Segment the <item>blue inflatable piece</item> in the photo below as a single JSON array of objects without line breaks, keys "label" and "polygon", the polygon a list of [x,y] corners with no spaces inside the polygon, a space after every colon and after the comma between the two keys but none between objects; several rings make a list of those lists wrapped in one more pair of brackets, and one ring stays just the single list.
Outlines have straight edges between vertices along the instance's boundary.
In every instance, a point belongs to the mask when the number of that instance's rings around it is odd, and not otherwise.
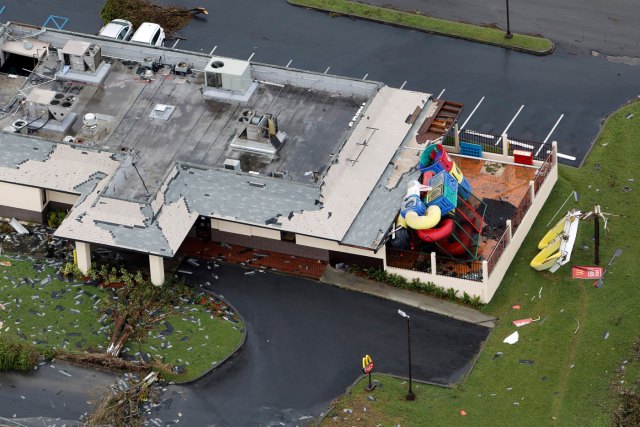
[{"label": "blue inflatable piece", "polygon": [[419,195],[412,194],[406,197],[403,202],[401,209],[401,215],[403,219],[407,213],[411,211],[415,212],[419,216],[424,216],[426,213],[426,206],[422,200],[420,200]]},{"label": "blue inflatable piece", "polygon": [[458,192],[461,197],[465,200],[468,200],[471,194],[471,187],[466,177],[463,177],[462,182],[459,183],[458,188]]}]

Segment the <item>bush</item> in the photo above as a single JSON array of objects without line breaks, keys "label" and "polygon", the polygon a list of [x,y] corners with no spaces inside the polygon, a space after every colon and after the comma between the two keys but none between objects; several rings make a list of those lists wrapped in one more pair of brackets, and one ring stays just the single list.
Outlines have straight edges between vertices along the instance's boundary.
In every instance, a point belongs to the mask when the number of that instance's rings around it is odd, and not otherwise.
[{"label": "bush", "polygon": [[0,371],[15,371],[26,372],[31,370],[34,368],[39,357],[39,353],[30,345],[26,343],[21,343],[9,338],[0,336]]},{"label": "bush", "polygon": [[66,217],[68,211],[57,209],[50,211],[47,216],[47,225],[51,228],[58,228]]},{"label": "bush", "polygon": [[452,288],[446,289],[436,285],[432,282],[423,282],[419,279],[415,278],[410,281],[400,275],[373,268],[369,268],[364,270],[366,277],[372,280],[378,281],[401,289],[408,289],[429,294],[440,299],[446,299],[450,301],[472,306],[480,309],[483,305],[478,296],[472,298],[465,292],[462,297],[458,297],[458,291]]}]

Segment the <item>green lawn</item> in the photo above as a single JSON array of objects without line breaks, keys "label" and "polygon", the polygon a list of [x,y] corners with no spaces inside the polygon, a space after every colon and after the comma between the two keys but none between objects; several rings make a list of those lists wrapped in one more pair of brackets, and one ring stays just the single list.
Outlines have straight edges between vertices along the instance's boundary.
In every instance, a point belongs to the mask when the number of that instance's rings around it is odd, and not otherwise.
[{"label": "green lawn", "polygon": [[504,38],[505,32],[499,29],[451,21],[425,16],[415,13],[411,13],[344,0],[288,0],[291,4],[315,8],[335,13],[350,15],[413,28],[430,32],[469,39],[477,41],[493,43],[506,47],[515,47],[540,52],[548,52],[553,47],[553,43],[548,39],[542,37],[519,34],[514,33],[511,39]]},{"label": "green lawn", "polygon": [[[560,180],[529,234],[494,298],[483,310],[499,317],[500,321],[490,336],[474,369],[464,384],[450,389],[422,385],[416,391],[417,401],[409,404],[402,399],[406,389],[401,380],[381,376],[384,387],[371,393],[378,401],[370,401],[363,392],[363,384],[359,384],[339,402],[335,411],[325,420],[324,425],[437,425],[493,425],[497,426],[580,425],[607,425],[619,399],[612,385],[634,387],[639,378],[640,367],[634,346],[640,331],[640,287],[637,283],[640,267],[637,258],[640,253],[640,231],[637,214],[640,210],[639,168],[640,156],[640,102],[636,102],[621,109],[611,117],[584,165],[579,170],[560,166]],[[562,211],[575,207],[587,211],[593,208],[593,200],[601,204],[603,211],[611,213],[607,230],[601,242],[601,265],[605,266],[618,247],[624,251],[606,274],[603,289],[593,288],[591,280],[572,280],[570,265],[593,265],[593,222],[582,221],[571,262],[554,274],[536,272],[527,265],[536,253],[537,242],[548,229],[547,224],[573,189],[579,192],[579,202],[571,200]],[[516,329],[510,322],[516,319],[540,316],[543,320],[517,329],[521,340],[513,346],[502,343],[503,339]],[[343,409],[361,408],[368,406],[366,414],[361,409],[349,415]],[[514,303],[522,306],[521,310],[512,310]],[[619,370],[625,360],[629,362],[626,369]],[[498,351],[503,353],[502,357],[493,358]],[[535,364],[520,363],[528,359]],[[355,422],[359,416],[365,424]],[[631,191],[622,191],[626,185]]]},{"label": "green lawn", "polygon": [[[0,301],[5,309],[0,308],[0,319],[3,323],[0,333],[29,342],[39,349],[72,352],[92,351],[103,352],[109,342],[110,322],[98,309],[99,298],[108,297],[107,292],[99,287],[58,280],[54,267],[45,265],[45,261],[33,258],[18,259],[11,257],[0,257],[0,261],[9,262],[10,266],[0,266]],[[179,375],[170,375],[171,380],[186,381],[197,377],[228,355],[241,343],[243,335],[243,325],[212,315],[197,303],[185,303],[177,309],[177,313],[155,326],[141,342],[128,341],[121,355],[139,359],[139,353],[144,352],[157,359],[174,366],[181,366],[185,371]]]}]

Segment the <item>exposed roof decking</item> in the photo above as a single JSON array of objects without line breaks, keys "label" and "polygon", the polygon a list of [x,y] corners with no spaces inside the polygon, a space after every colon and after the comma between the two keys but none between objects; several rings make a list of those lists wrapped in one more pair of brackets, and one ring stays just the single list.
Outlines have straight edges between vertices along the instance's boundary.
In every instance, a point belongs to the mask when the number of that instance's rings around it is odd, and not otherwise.
[{"label": "exposed roof decking", "polygon": [[[428,99],[428,94],[383,87],[363,112],[353,132],[324,179],[321,192],[323,207],[322,211],[304,212],[282,222],[283,228],[313,236],[341,241],[358,214],[400,145],[411,128],[411,124],[405,122],[406,118],[411,115],[417,106],[422,107]],[[369,247],[371,242],[359,242],[360,246]]]}]

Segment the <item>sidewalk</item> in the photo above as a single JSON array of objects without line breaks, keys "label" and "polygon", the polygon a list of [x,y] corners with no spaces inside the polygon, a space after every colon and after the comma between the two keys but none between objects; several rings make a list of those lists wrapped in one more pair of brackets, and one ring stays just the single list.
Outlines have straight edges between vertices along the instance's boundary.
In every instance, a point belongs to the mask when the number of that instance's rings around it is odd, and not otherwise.
[{"label": "sidewalk", "polygon": [[497,318],[480,312],[471,308],[459,305],[403,289],[399,289],[374,281],[341,271],[332,267],[327,267],[319,281],[334,285],[341,288],[364,293],[411,306],[419,309],[439,314],[459,320],[492,328],[495,326]]}]

